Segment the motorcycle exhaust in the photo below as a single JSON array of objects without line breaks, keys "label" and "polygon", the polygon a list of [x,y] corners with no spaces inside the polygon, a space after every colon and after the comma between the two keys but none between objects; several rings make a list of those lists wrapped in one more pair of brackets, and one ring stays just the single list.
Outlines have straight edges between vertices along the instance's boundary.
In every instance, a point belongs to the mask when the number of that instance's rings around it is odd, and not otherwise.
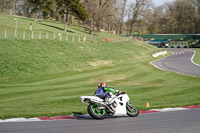
[{"label": "motorcycle exhaust", "polygon": [[[111,108],[110,110],[110,106],[109,108],[105,103],[97,101],[93,99],[90,99],[86,98],[82,101],[85,103],[89,104],[93,102],[101,105],[102,107],[103,105],[103,109],[106,108],[111,112],[114,113],[115,111],[114,112]],[[100,106],[99,108],[101,108]]]},{"label": "motorcycle exhaust", "polygon": [[80,98],[83,103],[84,101],[84,103],[89,105],[91,103],[96,103],[106,108],[111,112],[113,113],[116,111],[114,111],[103,102],[98,101],[94,99],[86,98],[83,99],[82,97]]}]

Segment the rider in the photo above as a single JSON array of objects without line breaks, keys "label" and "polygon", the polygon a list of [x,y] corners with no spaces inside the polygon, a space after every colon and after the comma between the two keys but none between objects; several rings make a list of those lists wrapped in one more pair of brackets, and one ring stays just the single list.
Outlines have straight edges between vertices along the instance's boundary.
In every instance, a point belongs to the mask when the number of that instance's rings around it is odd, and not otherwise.
[{"label": "rider", "polygon": [[95,96],[97,96],[105,100],[105,102],[109,102],[109,98],[110,100],[112,96],[110,94],[111,91],[113,94],[120,93],[120,91],[118,90],[112,89],[114,88],[107,87],[106,83],[105,82],[101,82],[98,86],[98,88],[95,93]]}]

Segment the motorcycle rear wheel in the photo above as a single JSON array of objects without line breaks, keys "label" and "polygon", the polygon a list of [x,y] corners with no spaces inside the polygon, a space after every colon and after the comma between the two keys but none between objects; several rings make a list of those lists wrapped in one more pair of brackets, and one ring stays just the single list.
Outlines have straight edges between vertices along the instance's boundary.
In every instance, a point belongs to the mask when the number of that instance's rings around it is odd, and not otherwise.
[{"label": "motorcycle rear wheel", "polygon": [[126,106],[127,114],[128,116],[133,117],[137,117],[139,115],[139,111],[137,107],[129,102],[127,102]]},{"label": "motorcycle rear wheel", "polygon": [[88,105],[88,111],[89,115],[93,117],[95,119],[99,119],[97,120],[104,119],[105,118],[107,113],[106,110],[107,109],[98,109],[98,104],[92,103]]}]

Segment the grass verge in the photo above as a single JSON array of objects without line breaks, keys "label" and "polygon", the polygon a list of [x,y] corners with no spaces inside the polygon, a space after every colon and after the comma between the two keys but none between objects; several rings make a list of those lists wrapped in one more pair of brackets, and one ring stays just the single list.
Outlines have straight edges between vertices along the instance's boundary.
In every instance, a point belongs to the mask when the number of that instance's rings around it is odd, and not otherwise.
[{"label": "grass verge", "polygon": [[[102,41],[98,42],[76,43],[54,40],[47,40],[43,39],[39,40],[4,39],[0,39],[0,119],[19,117],[55,116],[58,115],[69,115],[75,112],[79,112],[86,113],[86,105],[82,103],[79,98],[84,95],[92,95],[97,88],[97,83],[101,81],[107,82],[108,86],[125,91],[129,94],[132,103],[139,107],[140,110],[150,109],[145,107],[146,102],[150,102],[150,108],[177,107],[177,106],[196,105],[200,104],[200,87],[199,78],[176,74],[176,73],[162,71],[155,68],[148,63],[153,60],[150,54],[157,52],[158,49],[139,41],[123,40],[125,39],[105,33],[95,34],[99,36],[103,38],[108,37],[112,40],[107,43]],[[80,32],[86,34],[80,28],[76,27],[73,32]],[[46,25],[39,25],[38,29],[47,29]],[[30,23],[29,19],[24,19],[24,25]],[[47,30],[54,30],[55,27],[50,26]],[[49,22],[42,22],[45,23],[50,23],[47,25],[54,25]],[[7,21],[7,27],[12,27],[9,24]],[[59,23],[56,27],[62,26]],[[3,16],[8,18],[13,16]],[[23,28],[22,24],[19,28]],[[62,31],[57,28],[56,30]]]},{"label": "grass verge", "polygon": [[197,49],[196,54],[194,58],[194,62],[200,65],[200,50],[198,50]]}]

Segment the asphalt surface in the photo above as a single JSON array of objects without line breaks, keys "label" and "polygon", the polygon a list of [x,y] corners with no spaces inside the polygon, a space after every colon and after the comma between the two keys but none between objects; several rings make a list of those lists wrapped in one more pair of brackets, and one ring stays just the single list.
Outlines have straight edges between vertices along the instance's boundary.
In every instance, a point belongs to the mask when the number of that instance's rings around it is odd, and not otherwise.
[{"label": "asphalt surface", "polygon": [[195,51],[191,49],[168,49],[166,50],[172,52],[172,54],[159,60],[151,62],[151,64],[158,68],[162,70],[174,72],[181,74],[188,75],[196,77],[200,77],[200,65],[198,65],[193,62],[192,63],[192,58],[195,53]]},{"label": "asphalt surface", "polygon": [[0,123],[0,133],[200,133],[200,109],[191,109],[189,110],[169,112],[163,112],[147,114],[142,114],[137,117],[133,118],[129,117],[113,118],[107,118],[103,120],[86,119],[74,120],[65,120],[51,121],[29,122],[22,122]]}]

